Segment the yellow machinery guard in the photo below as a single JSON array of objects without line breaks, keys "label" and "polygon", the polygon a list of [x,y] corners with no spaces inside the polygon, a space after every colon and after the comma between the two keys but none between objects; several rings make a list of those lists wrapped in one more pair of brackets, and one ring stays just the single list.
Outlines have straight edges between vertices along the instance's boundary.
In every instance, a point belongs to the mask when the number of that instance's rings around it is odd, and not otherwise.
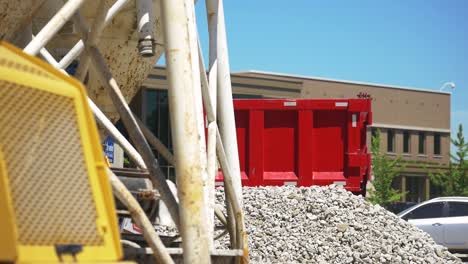
[{"label": "yellow machinery guard", "polygon": [[88,107],[85,90],[79,82],[63,74],[39,59],[25,54],[20,50],[4,42],[0,43],[0,262],[56,262],[63,261],[94,262],[111,262],[121,259],[122,253],[113,198],[105,169],[105,164],[94,119]]}]

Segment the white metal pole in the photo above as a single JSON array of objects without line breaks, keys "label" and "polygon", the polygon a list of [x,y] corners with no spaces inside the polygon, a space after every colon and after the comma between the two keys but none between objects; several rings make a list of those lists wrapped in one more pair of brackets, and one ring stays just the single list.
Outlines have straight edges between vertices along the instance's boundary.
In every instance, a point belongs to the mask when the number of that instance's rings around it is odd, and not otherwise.
[{"label": "white metal pole", "polygon": [[[228,161],[233,174],[233,186],[239,203],[242,207],[242,190],[239,159],[238,154],[236,131],[234,113],[232,91],[229,65],[227,41],[225,26],[223,4],[222,0],[214,1],[210,0],[206,3],[212,4],[214,2],[218,2],[217,11],[217,86],[217,92],[218,105],[217,109],[218,119],[218,125]],[[216,11],[216,8],[210,8],[210,11]]]},{"label": "white metal pole", "polygon": [[[162,0],[161,5],[163,26],[165,41],[165,49],[169,87],[170,113],[175,157],[177,166],[176,171],[179,198],[180,218],[184,263],[210,263],[209,241],[206,228],[206,215],[203,190],[204,176],[206,169],[203,165],[202,157],[206,157],[206,153],[201,153],[204,142],[203,131],[200,131],[199,119],[203,117],[201,110],[201,95],[195,93],[201,93],[196,30],[193,12],[194,12],[193,0]],[[200,103],[194,102],[199,99]]]},{"label": "white metal pole", "polygon": [[43,47],[40,51],[40,55],[47,61],[55,61],[55,63],[53,64],[51,63],[53,67],[57,68],[58,64],[50,53],[44,48]]},{"label": "white metal pole", "polygon": [[[129,156],[132,161],[139,167],[146,170],[146,166],[141,156],[138,152],[105,115],[93,101],[88,97],[88,103],[94,115],[97,120],[104,128],[109,134],[113,136],[116,141],[124,150]],[[44,56],[44,59],[50,64],[60,70],[65,74],[68,75],[68,73],[58,68],[58,62],[51,56]],[[50,54],[44,47],[43,50],[48,54]]]},{"label": "white metal pole", "polygon": [[137,150],[131,144],[120,132],[114,125],[105,115],[93,101],[88,97],[88,103],[94,115],[98,121],[104,128],[116,141],[118,145],[120,145],[129,156],[132,161],[141,169],[147,169],[147,168],[143,159]]},{"label": "white metal pole", "polygon": [[117,83],[105,62],[103,57],[99,50],[95,47],[88,47],[87,51],[91,57],[93,64],[94,64],[100,80],[104,87],[109,93],[111,99],[119,114],[121,119],[125,126],[132,140],[135,144],[147,166],[150,175],[150,179],[161,195],[161,199],[165,202],[175,223],[179,228],[179,215],[178,204],[168,185],[167,184],[165,176],[162,171],[157,160],[154,155],[149,145],[137,123]]},{"label": "white metal pole", "polygon": [[152,0],[136,0],[137,10],[137,23],[139,38],[138,48],[141,56],[148,57],[154,56],[154,26],[153,4]]},{"label": "white metal pole", "polygon": [[114,195],[126,206],[136,224],[140,227],[143,235],[152,250],[157,263],[172,264],[174,263],[167,250],[156,231],[138,202],[126,187],[114,173],[107,167],[107,174],[108,174],[113,191]]},{"label": "white metal pole", "polygon": [[[104,22],[106,14],[105,9],[105,0],[99,0],[98,8],[96,12],[96,16],[93,21],[90,31],[87,32],[86,37],[84,34],[82,37],[85,41],[85,46],[91,47],[96,45],[103,29],[105,28]],[[85,78],[90,64],[91,62],[90,57],[86,52],[81,55],[79,64],[75,74],[75,78],[76,78],[82,82]]]},{"label": "white metal pole", "polygon": [[[207,225],[210,248],[213,248],[214,226],[215,192],[215,178],[218,171],[216,153],[216,115],[215,106],[212,99],[216,96],[216,91],[210,91],[209,85],[205,69],[200,42],[198,41],[199,62],[201,83],[202,91],[202,95],[205,106],[207,121],[208,134],[207,151],[207,177],[204,184],[205,188],[204,192],[205,194],[208,221]],[[215,79],[214,83],[216,83]]]},{"label": "white metal pole", "polygon": [[[209,193],[209,201],[213,200],[214,204],[214,186],[215,178],[218,173],[218,169],[216,155],[216,121],[217,117],[216,113],[217,105],[217,66],[216,49],[217,45],[216,42],[217,20],[215,16],[208,15],[209,46],[209,55],[208,78],[208,89],[209,99],[207,103],[211,104],[211,107],[213,115],[212,120],[209,120],[208,131],[208,172],[209,178],[208,180],[209,184],[208,188],[213,191]],[[205,70],[202,56],[200,56],[201,62],[203,66],[203,70]],[[215,219],[210,215],[209,215],[210,219]],[[203,75],[206,79],[205,71]],[[201,46],[200,51],[201,53]]]},{"label": "white metal pole", "polygon": [[84,0],[68,0],[64,5],[56,14],[41,30],[31,42],[24,48],[24,52],[33,55],[37,55],[39,52],[62,27],[74,14],[79,8],[83,4]]}]

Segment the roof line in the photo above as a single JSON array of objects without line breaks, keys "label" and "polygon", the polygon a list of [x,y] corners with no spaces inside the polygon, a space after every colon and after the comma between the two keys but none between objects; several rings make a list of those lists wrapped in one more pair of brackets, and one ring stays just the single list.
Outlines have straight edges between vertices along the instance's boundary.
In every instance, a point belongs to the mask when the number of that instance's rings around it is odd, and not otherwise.
[{"label": "roof line", "polygon": [[405,90],[425,92],[440,94],[451,95],[451,92],[443,91],[438,91],[427,89],[416,88],[412,87],[398,86],[394,86],[382,84],[362,82],[337,79],[325,78],[308,76],[289,74],[280,73],[264,71],[252,70],[243,71],[233,72],[230,74],[248,74],[248,73],[268,75],[282,77],[297,78],[301,79],[314,80],[330,82],[344,83],[369,86],[398,89]]}]

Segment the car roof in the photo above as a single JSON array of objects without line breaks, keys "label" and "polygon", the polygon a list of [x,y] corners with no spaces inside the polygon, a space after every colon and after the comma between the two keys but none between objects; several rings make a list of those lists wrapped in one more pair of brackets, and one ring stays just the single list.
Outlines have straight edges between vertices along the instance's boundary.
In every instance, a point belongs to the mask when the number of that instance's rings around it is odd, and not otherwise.
[{"label": "car roof", "polygon": [[440,197],[429,200],[426,201],[415,205],[408,208],[397,214],[400,217],[415,209],[427,204],[438,202],[467,202],[468,204],[468,197],[457,196],[453,196],[451,197]]},{"label": "car roof", "polygon": [[451,197],[440,197],[429,200],[428,202],[439,201],[455,201],[468,202],[468,197],[457,196],[453,196]]}]

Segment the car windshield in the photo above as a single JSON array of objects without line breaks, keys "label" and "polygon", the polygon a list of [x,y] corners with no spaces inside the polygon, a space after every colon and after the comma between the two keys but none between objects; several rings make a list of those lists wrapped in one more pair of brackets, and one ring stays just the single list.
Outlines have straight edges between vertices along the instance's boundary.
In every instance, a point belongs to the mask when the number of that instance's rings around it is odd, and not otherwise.
[{"label": "car windshield", "polygon": [[397,214],[397,216],[401,217],[402,216],[406,214],[408,212],[412,210],[416,207],[420,205],[421,204],[417,204],[417,205],[412,206],[408,208]]}]

